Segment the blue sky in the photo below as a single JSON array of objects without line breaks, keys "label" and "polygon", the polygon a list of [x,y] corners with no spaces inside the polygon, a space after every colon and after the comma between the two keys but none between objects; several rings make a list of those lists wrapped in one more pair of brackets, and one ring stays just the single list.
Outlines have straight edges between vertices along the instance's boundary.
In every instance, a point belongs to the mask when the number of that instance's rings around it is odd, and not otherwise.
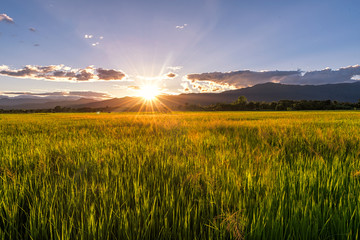
[{"label": "blue sky", "polygon": [[[186,84],[191,85],[190,81],[183,80],[189,74],[199,74],[209,72],[223,72],[249,70],[256,72],[264,70],[271,71],[320,71],[328,67],[334,70],[359,64],[360,48],[360,33],[359,28],[360,2],[346,0],[330,1],[276,1],[255,0],[251,1],[229,0],[156,0],[152,1],[140,0],[125,1],[107,0],[100,1],[90,0],[1,0],[0,13],[3,19],[0,23],[0,65],[5,74],[0,74],[0,92],[16,91],[37,92],[72,91],[82,91],[105,92],[117,97],[137,94],[133,86],[140,86],[144,84],[155,84],[165,92],[178,93]],[[125,77],[117,79],[82,81],[62,79],[45,79],[39,76],[11,76],[6,73],[23,69],[26,65],[37,66],[66,66],[65,71],[79,71],[90,66],[93,74],[99,68],[121,72]],[[228,88],[234,88],[253,85],[247,81],[247,85],[233,84],[241,75],[231,75],[237,79],[225,82],[212,81],[217,84],[226,83]],[[175,73],[176,77],[166,77],[169,72]],[[11,17],[13,23],[5,20],[5,16]],[[205,79],[207,84],[214,79]]]}]

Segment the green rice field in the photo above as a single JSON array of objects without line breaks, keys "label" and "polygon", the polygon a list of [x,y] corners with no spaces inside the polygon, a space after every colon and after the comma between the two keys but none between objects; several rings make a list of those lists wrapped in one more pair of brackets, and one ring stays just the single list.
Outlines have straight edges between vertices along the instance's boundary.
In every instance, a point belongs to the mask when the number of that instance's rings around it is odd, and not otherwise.
[{"label": "green rice field", "polygon": [[203,239],[360,239],[360,111],[323,111],[287,112],[176,112],[163,114],[129,113],[112,113],[6,114],[0,115],[0,239]]}]

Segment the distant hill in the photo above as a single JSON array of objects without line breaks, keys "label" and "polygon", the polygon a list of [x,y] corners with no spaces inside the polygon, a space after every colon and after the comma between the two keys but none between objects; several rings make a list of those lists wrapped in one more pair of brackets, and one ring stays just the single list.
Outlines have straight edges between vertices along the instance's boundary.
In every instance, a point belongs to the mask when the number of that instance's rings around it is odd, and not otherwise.
[{"label": "distant hill", "polygon": [[0,98],[0,109],[6,109],[4,110],[15,109],[25,109],[23,110],[32,109],[48,109],[53,108],[57,106],[66,107],[71,107],[80,105],[85,104],[93,103],[97,100],[83,98],[77,99],[69,98],[71,99],[52,99],[40,97],[31,98],[27,97],[23,98],[21,97],[17,97],[19,98]]},{"label": "distant hill", "polygon": [[[169,107],[176,107],[180,105],[191,104],[208,105],[223,102],[229,103],[235,101],[240,96],[245,96],[250,101],[260,101],[269,102],[283,100],[330,100],[342,102],[357,102],[360,98],[360,82],[353,83],[330,84],[322,85],[289,85],[274,83],[267,83],[255,85],[256,86],[240,89],[227,91],[220,93],[197,93],[174,95],[162,95],[157,98],[164,104]],[[119,107],[119,110],[125,110],[130,107],[141,102],[141,99],[133,97],[128,97],[124,98],[117,98],[83,105],[82,107],[90,107],[94,108],[107,107]]]},{"label": "distant hill", "polygon": [[256,86],[240,89],[227,91],[220,93],[191,94],[175,96],[173,99],[194,104],[198,103],[202,105],[221,102],[233,102],[240,96],[245,96],[250,101],[260,101],[269,102],[283,100],[330,100],[342,102],[357,102],[360,97],[360,82],[354,83],[331,84],[321,85],[289,85],[274,83],[267,83],[255,85]]},{"label": "distant hill", "polygon": [[358,102],[360,95],[360,82],[356,82],[354,83],[328,84],[324,85],[289,85],[274,83],[268,83],[256,85],[252,87],[237,90],[229,91],[219,94],[223,94],[231,100],[233,95],[241,95],[246,96],[248,100],[253,101],[263,101],[268,102],[282,100],[330,100],[342,102]]},{"label": "distant hill", "polygon": [[[250,101],[260,101],[269,102],[283,100],[330,100],[342,102],[357,102],[360,98],[360,81],[353,83],[330,84],[322,85],[290,85],[274,83],[269,83],[259,84],[252,87],[227,91],[220,93],[197,93],[174,95],[164,95],[158,96],[159,101],[170,108],[176,108],[181,105],[195,104],[198,105],[208,105],[222,102],[227,103],[233,102],[240,96],[245,96]],[[98,101],[91,99],[65,100],[59,101],[40,98],[0,98],[0,109],[40,109],[53,108],[56,106],[78,108],[107,108],[105,107],[115,108],[119,111],[125,111],[133,109],[140,106],[143,102],[142,98],[136,97],[126,97],[122,98],[116,98],[102,101]]]}]

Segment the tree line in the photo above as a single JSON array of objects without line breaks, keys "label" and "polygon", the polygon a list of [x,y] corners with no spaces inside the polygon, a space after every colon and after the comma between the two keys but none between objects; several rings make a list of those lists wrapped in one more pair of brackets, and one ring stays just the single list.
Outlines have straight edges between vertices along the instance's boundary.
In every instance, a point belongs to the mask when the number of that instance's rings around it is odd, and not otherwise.
[{"label": "tree line", "polygon": [[280,111],[303,110],[353,110],[360,109],[360,99],[358,103],[342,102],[327,100],[282,100],[270,102],[258,101],[248,101],[245,96],[240,96],[237,100],[231,103],[218,103],[205,106],[191,104],[187,104],[179,106],[180,110],[191,111],[260,111],[265,110]]},{"label": "tree line", "polygon": [[[185,105],[179,105],[171,110],[190,111],[280,111],[303,110],[353,110],[360,109],[360,100],[356,103],[332,101],[330,100],[282,100],[270,102],[258,101],[248,101],[245,96],[240,96],[237,100],[231,103],[218,103],[205,106],[185,103]],[[0,113],[45,113],[76,112],[107,112],[118,111],[118,106],[114,107],[96,108],[75,108],[56,106],[55,108],[49,109],[31,109],[27,110],[19,109],[14,109],[8,110],[0,109]],[[149,108],[143,108],[139,105],[134,106],[134,107],[122,110],[126,112],[143,111],[149,111]],[[155,108],[150,111],[159,112],[168,112],[168,110],[164,108],[159,109]]]}]

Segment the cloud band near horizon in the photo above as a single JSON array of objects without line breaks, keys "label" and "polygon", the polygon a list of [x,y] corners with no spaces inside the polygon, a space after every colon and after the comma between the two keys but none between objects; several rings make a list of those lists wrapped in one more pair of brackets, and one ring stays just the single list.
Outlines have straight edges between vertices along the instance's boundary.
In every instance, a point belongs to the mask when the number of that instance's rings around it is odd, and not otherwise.
[{"label": "cloud band near horizon", "polygon": [[288,84],[309,85],[316,85],[338,83],[348,83],[358,81],[353,78],[360,74],[360,65],[354,65],[356,66],[351,66],[334,70],[328,68],[323,70],[316,71],[302,72],[300,70],[294,71],[261,71],[259,72],[247,70],[228,72],[215,72],[196,74],[188,74],[185,79],[186,85],[186,92],[190,92],[189,85],[193,90],[197,90],[201,92],[214,92],[218,91],[248,87],[258,84],[269,82]]},{"label": "cloud band near horizon", "polygon": [[20,96],[24,96],[45,97],[69,97],[82,98],[103,99],[108,99],[114,97],[108,93],[104,92],[84,91],[66,91],[46,92],[39,92],[41,93],[33,92],[12,91],[3,91],[5,92],[0,92],[0,97],[3,96],[3,97],[9,95]]}]

